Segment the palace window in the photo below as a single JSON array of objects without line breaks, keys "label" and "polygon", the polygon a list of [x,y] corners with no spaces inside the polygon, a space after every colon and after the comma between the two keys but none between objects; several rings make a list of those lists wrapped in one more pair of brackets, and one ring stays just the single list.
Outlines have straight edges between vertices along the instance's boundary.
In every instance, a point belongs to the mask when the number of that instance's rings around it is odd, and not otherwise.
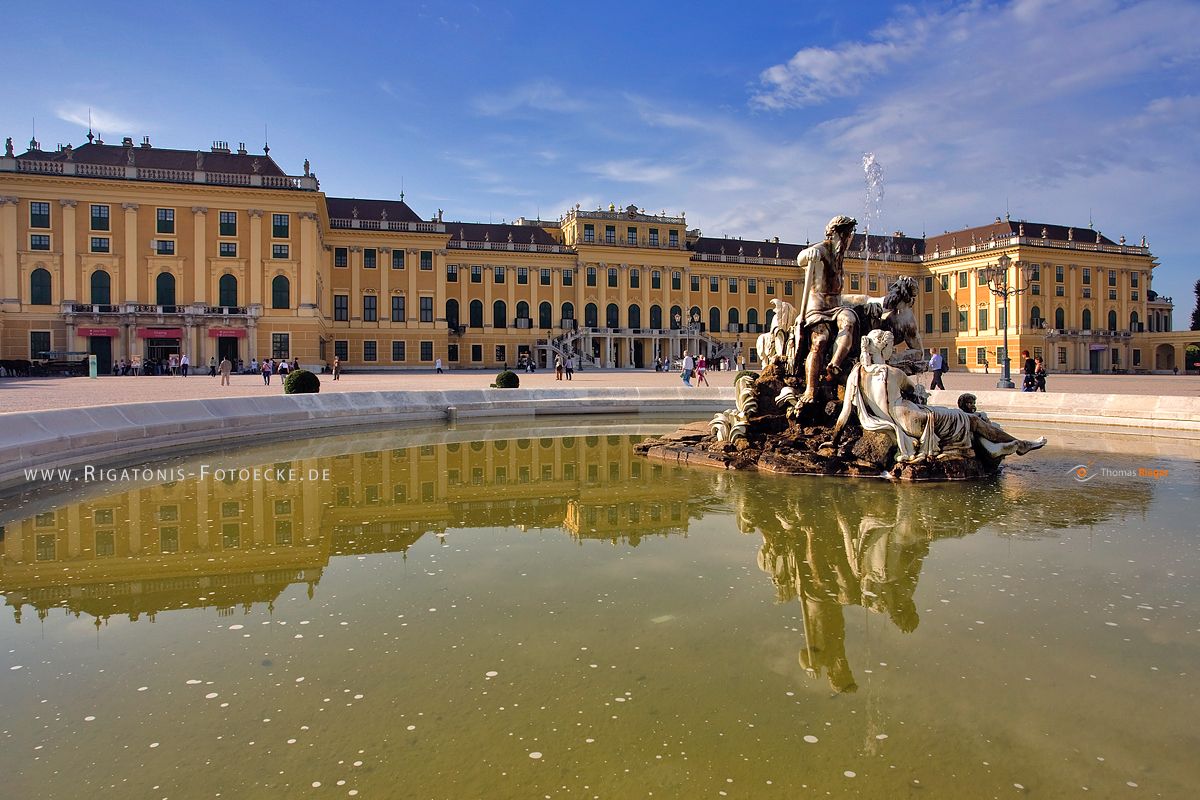
[{"label": "palace window", "polygon": [[363,343],[363,362],[373,362],[377,361],[377,342],[374,340],[365,340]]},{"label": "palace window", "polygon": [[659,247],[659,232],[657,228],[650,228],[649,231],[649,245],[652,247]]},{"label": "palace window", "polygon": [[677,248],[679,244],[678,230],[669,230],[669,246],[672,248]]},{"label": "palace window", "polygon": [[985,347],[977,347],[976,349],[975,364],[983,364],[987,359],[987,352]]},{"label": "palace window", "polygon": [[272,353],[271,357],[274,359],[281,359],[288,358],[290,354],[290,337],[288,333],[272,333]]},{"label": "palace window", "polygon": [[405,295],[393,295],[391,298],[391,316],[390,318],[392,322],[406,322]]},{"label": "palace window", "polygon": [[949,291],[949,283],[950,277],[949,273],[945,273],[940,276],[940,286],[943,291]]},{"label": "palace window", "polygon": [[595,287],[597,284],[597,271],[595,267],[588,266],[586,270],[586,285],[589,287]]},{"label": "palace window", "polygon": [[941,332],[946,333],[950,331],[950,313],[947,309],[940,312],[940,328]]},{"label": "palace window", "polygon": [[333,296],[334,316],[334,321],[348,321],[348,295],[337,294]]},{"label": "palace window", "polygon": [[711,293],[715,293],[719,292],[719,278],[715,276],[710,276],[709,281],[709,290]]},{"label": "palace window", "polygon": [[793,280],[786,280],[784,283],[784,296],[791,296],[793,293]]},{"label": "palace window", "polygon": [[988,328],[988,308],[978,308],[978,330],[982,331]]},{"label": "palace window", "polygon": [[673,271],[672,276],[671,285],[673,290],[680,290],[682,283],[682,273],[679,271]]},{"label": "palace window", "polygon": [[1064,265],[1056,265],[1055,270],[1055,279],[1057,283],[1064,283]]},{"label": "palace window", "polygon": [[231,211],[219,211],[219,235],[225,237],[237,236],[237,212]]},{"label": "palace window", "polygon": [[747,278],[747,294],[757,294],[757,278]]},{"label": "palace window", "polygon": [[156,233],[161,234],[175,234],[175,211],[171,208],[158,208],[156,211]]},{"label": "palace window", "polygon": [[594,224],[589,223],[584,225],[583,241],[586,243],[595,243],[595,229]]},{"label": "palace window", "polygon": [[934,327],[934,317],[932,313],[926,313],[924,316],[924,332],[927,334],[932,334]]},{"label": "palace window", "polygon": [[363,265],[364,269],[377,269],[377,250],[374,248],[364,248],[363,253]]},{"label": "palace window", "polygon": [[738,278],[728,278],[728,289],[730,294],[738,294]]},{"label": "palace window", "polygon": [[30,203],[30,218],[29,227],[46,229],[50,228],[50,202],[34,201]]},{"label": "palace window", "polygon": [[481,344],[473,344],[471,347],[471,362],[483,362],[483,350]]},{"label": "palace window", "polygon": [[769,279],[766,283],[766,295],[775,295],[775,282]]},{"label": "palace window", "polygon": [[348,250],[344,247],[339,247],[334,249],[334,267],[339,268],[344,268],[348,266]]},{"label": "palace window", "polygon": [[363,322],[373,322],[377,321],[377,297],[373,295],[363,295]]},{"label": "palace window", "polygon": [[90,251],[93,253],[110,253],[110,239],[107,237],[90,237]]},{"label": "palace window", "polygon": [[627,235],[626,244],[633,246],[637,244],[637,231],[636,227],[627,227]]},{"label": "palace window", "polygon": [[640,272],[637,268],[630,269],[630,288],[635,289],[640,288]]},{"label": "palace window", "polygon": [[285,239],[290,237],[290,218],[288,214],[272,214],[272,238]]},{"label": "palace window", "polygon": [[539,272],[539,285],[544,286],[551,286],[551,270],[547,268],[542,268]]},{"label": "palace window", "polygon": [[406,360],[406,342],[401,340],[392,340],[392,349],[391,360],[394,362],[402,362]]},{"label": "palace window", "polygon": [[219,242],[219,257],[237,257],[237,242]]},{"label": "palace window", "polygon": [[1108,270],[1108,286],[1113,287],[1117,286],[1117,272],[1114,270]]},{"label": "palace window", "polygon": [[36,251],[50,251],[50,236],[43,234],[34,234],[30,236],[30,249]]},{"label": "palace window", "polygon": [[434,319],[433,303],[434,299],[432,296],[423,296],[419,298],[419,307],[420,321],[425,322],[432,323]]},{"label": "palace window", "polygon": [[42,358],[41,354],[51,350],[51,331],[30,331],[30,359],[37,359]]},{"label": "palace window", "polygon": [[562,277],[562,286],[567,287],[573,286],[573,280],[574,270],[571,268],[564,268],[561,273]]},{"label": "palace window", "polygon": [[615,244],[615,226],[607,225],[605,231],[605,243],[610,244]]},{"label": "palace window", "polygon": [[100,231],[110,231],[110,206],[94,204],[90,206],[91,230]]},{"label": "palace window", "polygon": [[482,265],[471,265],[471,283],[482,283]]},{"label": "palace window", "polygon": [[958,313],[958,331],[968,331],[968,311],[965,309],[960,309]]},{"label": "palace window", "polygon": [[430,271],[433,269],[433,251],[424,250],[419,253],[419,270]]},{"label": "palace window", "polygon": [[501,284],[505,283],[505,278],[506,268],[502,266],[496,266],[493,268],[494,284]]},{"label": "palace window", "polygon": [[334,345],[334,356],[343,362],[348,360],[348,340],[335,340]]},{"label": "palace window", "polygon": [[433,361],[433,342],[430,340],[424,340],[420,342],[420,361],[427,362]]},{"label": "palace window", "polygon": [[155,254],[162,256],[171,256],[175,254],[175,240],[161,240],[155,240]]},{"label": "palace window", "polygon": [[958,364],[962,365],[966,364],[967,351],[967,347],[958,347],[956,353],[956,360]]},{"label": "palace window", "polygon": [[967,288],[968,284],[968,275],[966,271],[960,271],[958,274],[958,288]]},{"label": "palace window", "polygon": [[1082,284],[1086,286],[1091,284],[1091,268],[1085,266],[1082,271]]},{"label": "palace window", "polygon": [[289,258],[290,248],[289,244],[272,244],[272,259],[285,259]]},{"label": "palace window", "polygon": [[528,267],[517,267],[517,285],[528,285]]},{"label": "palace window", "polygon": [[607,272],[607,285],[611,288],[616,288],[618,284],[618,272],[616,268],[609,268]]},{"label": "palace window", "polygon": [[933,276],[925,276],[924,281],[924,292],[928,293],[932,293],[934,286],[934,281]]},{"label": "palace window", "polygon": [[447,282],[458,283],[458,273],[459,269],[457,264],[447,264],[447,273],[446,278]]}]

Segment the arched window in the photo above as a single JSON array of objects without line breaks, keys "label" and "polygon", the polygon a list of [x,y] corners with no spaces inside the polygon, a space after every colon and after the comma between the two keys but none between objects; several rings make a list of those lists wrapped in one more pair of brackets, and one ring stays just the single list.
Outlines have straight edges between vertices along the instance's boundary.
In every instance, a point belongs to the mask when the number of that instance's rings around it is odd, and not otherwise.
[{"label": "arched window", "polygon": [[543,302],[539,304],[539,312],[538,327],[544,329],[549,329],[553,327],[552,314],[552,305],[548,302]]},{"label": "arched window", "polygon": [[740,321],[740,317],[739,310],[735,307],[731,307],[728,312],[728,322],[732,325],[737,325]]},{"label": "arched window", "polygon": [[163,272],[156,277],[156,304],[162,306],[176,306],[175,279],[171,273]]},{"label": "arched window", "polygon": [[1117,314],[1115,310],[1110,310],[1107,315],[1108,331],[1117,331]]},{"label": "arched window", "polygon": [[224,307],[233,307],[238,305],[237,300],[237,281],[236,277],[230,274],[226,274],[219,279],[218,292],[218,305]]},{"label": "arched window", "polygon": [[272,282],[272,309],[286,309],[290,308],[290,281],[285,275],[277,275]]},{"label": "arched window", "polygon": [[593,303],[589,303],[585,306],[584,323],[584,327],[593,328],[598,327],[598,311],[597,306]]},{"label": "arched window", "polygon": [[525,301],[518,301],[516,308],[516,319],[529,319],[529,304]]},{"label": "arched window", "polygon": [[473,328],[483,328],[483,305],[482,301],[476,299],[471,301],[469,305],[469,325]]},{"label": "arched window", "polygon": [[1132,332],[1137,332],[1139,324],[1139,316],[1136,311],[1132,311],[1130,315],[1130,323],[1129,330]]},{"label": "arched window", "polygon": [[1090,309],[1084,309],[1082,313],[1082,330],[1092,330],[1092,317]]},{"label": "arched window", "polygon": [[90,281],[91,285],[91,297],[90,302],[95,305],[107,305],[111,304],[111,279],[109,274],[104,270],[96,270],[91,275]]},{"label": "arched window", "polygon": [[1060,307],[1055,309],[1055,328],[1060,330],[1065,329],[1065,313],[1063,308]]},{"label": "arched window", "polygon": [[660,330],[662,329],[662,308],[656,304],[651,306],[649,314],[649,326],[651,329]]},{"label": "arched window", "polygon": [[697,306],[693,306],[689,312],[687,321],[687,324],[699,324],[702,322],[701,309]]},{"label": "arched window", "polygon": [[1041,310],[1037,305],[1031,307],[1030,312],[1030,324],[1034,329],[1041,327]]},{"label": "arched window", "polygon": [[611,303],[606,306],[606,327],[611,328],[616,328],[620,327],[619,320],[619,311],[618,307],[615,303]]},{"label": "arched window", "polygon": [[712,307],[709,312],[708,331],[711,332],[719,332],[721,329],[721,313],[719,307]]},{"label": "arched window", "polygon": [[493,327],[502,329],[507,327],[507,307],[505,301],[498,300],[493,303]]},{"label": "arched window", "polygon": [[457,327],[459,323],[460,308],[458,299],[447,299],[445,306],[445,315],[448,327]]},{"label": "arched window", "polygon": [[30,278],[30,304],[35,305],[52,305],[51,276],[48,270],[39,267],[32,272]]},{"label": "arched window", "polygon": [[747,313],[747,325],[758,325],[758,310],[754,308],[750,308]]},{"label": "arched window", "polygon": [[636,328],[641,328],[641,316],[640,305],[634,304],[628,308],[628,327],[638,329]]},{"label": "arched window", "polygon": [[574,320],[574,316],[575,312],[573,304],[574,303],[566,302],[562,304],[562,318],[565,320]]},{"label": "arched window", "polygon": [[681,306],[675,305],[670,308],[670,329],[675,330],[680,329],[683,323]]},{"label": "arched window", "polygon": [[774,308],[768,308],[765,313],[765,320],[764,325],[765,329],[770,330],[775,314]]}]

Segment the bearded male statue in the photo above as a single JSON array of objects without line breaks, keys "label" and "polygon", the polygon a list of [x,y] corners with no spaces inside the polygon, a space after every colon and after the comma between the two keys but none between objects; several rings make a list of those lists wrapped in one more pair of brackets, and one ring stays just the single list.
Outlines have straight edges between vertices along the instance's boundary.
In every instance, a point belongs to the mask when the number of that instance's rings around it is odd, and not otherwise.
[{"label": "bearded male statue", "polygon": [[[797,312],[797,323],[793,329],[793,339],[791,373],[797,375],[803,358],[805,386],[799,402],[814,403],[816,387],[822,379],[837,382],[845,374],[858,330],[857,316],[853,310],[843,305],[844,259],[852,241],[857,221],[849,216],[835,216],[825,227],[825,240],[802,251],[797,258],[797,263],[804,271],[804,286]],[[832,340],[832,353],[826,355]]]}]

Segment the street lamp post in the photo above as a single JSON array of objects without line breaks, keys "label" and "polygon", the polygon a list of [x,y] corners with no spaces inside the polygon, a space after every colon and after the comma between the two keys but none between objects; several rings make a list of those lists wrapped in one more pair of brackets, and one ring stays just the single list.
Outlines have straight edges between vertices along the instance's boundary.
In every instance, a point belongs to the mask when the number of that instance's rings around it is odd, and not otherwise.
[{"label": "street lamp post", "polygon": [[1004,318],[1003,323],[1003,339],[1004,357],[1002,361],[1002,373],[997,388],[1012,389],[1016,386],[1011,379],[1008,339],[1009,316],[1008,309],[1008,298],[1025,292],[1028,288],[1031,265],[1018,263],[1018,268],[1015,285],[1010,285],[1009,267],[1012,260],[1005,254],[1000,254],[997,265],[984,268],[983,274],[991,293],[1001,298]]}]

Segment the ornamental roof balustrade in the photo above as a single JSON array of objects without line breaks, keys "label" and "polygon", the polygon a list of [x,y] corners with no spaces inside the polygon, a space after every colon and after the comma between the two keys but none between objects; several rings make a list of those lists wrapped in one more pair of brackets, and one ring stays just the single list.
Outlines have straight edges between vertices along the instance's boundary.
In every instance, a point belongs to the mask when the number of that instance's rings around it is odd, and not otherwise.
[{"label": "ornamental roof balustrade", "polygon": [[603,220],[645,222],[672,225],[686,226],[686,217],[682,215],[678,216],[656,215],[637,212],[631,214],[628,210],[620,211],[611,211],[570,209],[564,219],[564,223],[575,220]]},{"label": "ornamental roof balustrade", "polygon": [[399,232],[446,233],[446,227],[444,223],[434,222],[421,222],[375,219],[347,218],[329,218],[330,229],[354,229]]},{"label": "ornamental roof balustrade", "polygon": [[315,176],[297,176],[253,174],[157,168],[128,165],[94,164],[68,161],[22,158],[9,160],[12,166],[0,165],[0,171],[13,171],[21,173],[154,182],[183,183],[309,191],[318,191],[319,185]]},{"label": "ornamental roof balustrade", "polygon": [[549,253],[574,254],[575,250],[568,246],[557,244],[538,244],[532,243],[476,241],[452,239],[447,244],[448,249],[457,249]]},{"label": "ornamental roof balustrade", "polygon": [[999,237],[994,240],[982,241],[960,247],[952,247],[944,251],[934,251],[926,255],[926,260],[983,252],[1013,246],[1025,246],[1116,254],[1139,255],[1149,255],[1150,251],[1148,246],[1098,244],[1093,242],[1065,241],[1024,236],[1013,236],[1009,237]]}]

